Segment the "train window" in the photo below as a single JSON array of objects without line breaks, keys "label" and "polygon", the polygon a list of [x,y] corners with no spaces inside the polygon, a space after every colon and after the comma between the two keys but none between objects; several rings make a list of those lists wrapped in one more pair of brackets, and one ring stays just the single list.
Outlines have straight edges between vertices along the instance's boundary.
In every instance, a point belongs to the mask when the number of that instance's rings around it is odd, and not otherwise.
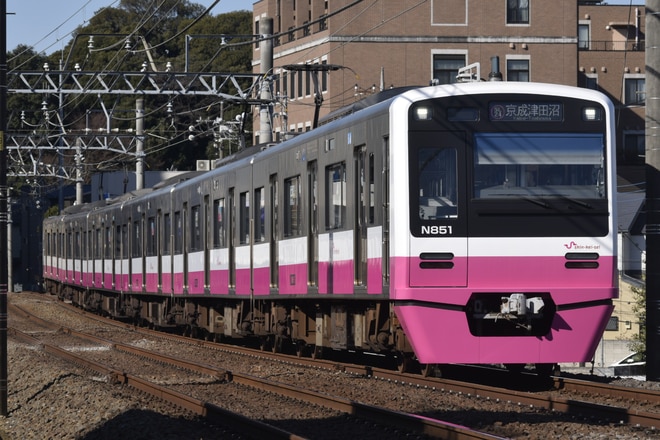
[{"label": "train window", "polygon": [[301,232],[301,220],[300,191],[300,177],[298,176],[284,180],[284,236],[287,237],[299,236]]},{"label": "train window", "polygon": [[72,256],[72,234],[69,230],[69,232],[67,232],[66,241],[66,257],[70,259]]},{"label": "train window", "polygon": [[225,230],[225,202],[224,198],[222,198],[214,201],[214,216],[213,220],[214,248],[220,248],[225,247],[225,239],[226,235]]},{"label": "train window", "polygon": [[146,236],[147,242],[146,247],[147,245],[146,254],[148,256],[157,256],[157,238],[156,225],[156,221],[155,217],[149,217],[147,221],[148,223],[147,238]]},{"label": "train window", "polygon": [[264,187],[260,187],[255,189],[254,211],[254,224],[255,242],[261,242],[265,241],[265,196]]},{"label": "train window", "polygon": [[417,175],[419,188],[419,218],[423,220],[430,220],[448,218],[456,218],[458,206],[457,199],[457,153],[455,148],[424,147],[418,150],[418,171]]},{"label": "train window", "polygon": [[368,220],[369,224],[374,224],[375,220],[375,161],[375,157],[373,153],[370,153],[369,158],[369,193],[368,198],[369,196],[368,207],[369,205]]},{"label": "train window", "polygon": [[509,197],[558,197],[581,198],[604,198],[604,143],[601,134],[569,134],[535,133],[531,134],[509,133],[484,133],[475,135],[475,171],[474,194],[476,198]]},{"label": "train window", "polygon": [[75,238],[74,257],[77,259],[81,257],[82,253],[81,232],[77,230],[75,234]]},{"label": "train window", "polygon": [[344,226],[346,214],[346,171],[345,163],[338,163],[330,166],[326,168],[326,221],[326,229],[338,229]]},{"label": "train window", "polygon": [[200,211],[200,205],[196,205],[191,208],[191,251],[198,251],[202,250],[202,229]]},{"label": "train window", "polygon": [[174,214],[174,226],[175,230],[174,239],[174,254],[181,254],[183,250],[183,223],[182,216],[180,211],[176,211]]},{"label": "train window", "polygon": [[121,240],[121,252],[120,254],[121,258],[128,258],[129,256],[128,251],[129,253],[129,241],[128,226],[129,225],[125,224],[121,226],[121,234],[119,235]]},{"label": "train window", "polygon": [[95,235],[94,252],[95,250],[94,255],[96,259],[101,259],[102,257],[103,247],[102,242],[103,244],[102,235],[102,230],[99,228],[95,230]]},{"label": "train window", "polygon": [[112,237],[112,231],[110,227],[106,227],[105,230],[105,239],[103,249],[104,247],[104,257],[107,258],[112,258],[112,244],[113,246]]},{"label": "train window", "polygon": [[250,201],[249,192],[244,192],[239,194],[239,201],[240,205],[239,210],[239,240],[240,244],[246,244],[250,242],[250,228],[249,226],[250,222],[249,211],[250,205]]},{"label": "train window", "polygon": [[132,235],[133,239],[131,245],[132,253],[132,257],[135,258],[140,257],[142,252],[141,240],[140,225],[140,221],[135,221],[133,224],[133,231]]},{"label": "train window", "polygon": [[164,226],[163,243],[164,254],[171,254],[171,237],[172,231],[170,218],[170,214],[168,213],[164,214],[163,228]]}]

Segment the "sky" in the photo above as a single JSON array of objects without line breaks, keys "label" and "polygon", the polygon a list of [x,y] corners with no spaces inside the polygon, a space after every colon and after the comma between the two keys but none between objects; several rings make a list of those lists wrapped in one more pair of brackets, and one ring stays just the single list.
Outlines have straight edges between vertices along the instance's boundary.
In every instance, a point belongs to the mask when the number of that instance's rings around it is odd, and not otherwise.
[{"label": "sky", "polygon": [[[32,46],[36,51],[48,54],[61,49],[70,41],[72,32],[79,26],[86,24],[97,11],[105,7],[117,7],[119,0],[7,0],[7,50],[11,51],[21,44]],[[252,11],[253,0],[221,0],[210,12],[214,15],[239,10],[245,10]],[[214,0],[189,0],[208,8]]]}]

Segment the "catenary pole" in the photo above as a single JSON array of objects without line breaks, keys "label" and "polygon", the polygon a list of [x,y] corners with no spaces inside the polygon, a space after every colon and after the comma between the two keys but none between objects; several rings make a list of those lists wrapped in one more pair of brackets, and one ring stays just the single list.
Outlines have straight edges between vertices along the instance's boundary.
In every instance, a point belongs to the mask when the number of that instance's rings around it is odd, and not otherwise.
[{"label": "catenary pole", "polygon": [[0,31],[0,416],[8,416],[8,399],[7,374],[8,370],[7,349],[7,307],[8,285],[8,241],[7,228],[8,224],[7,201],[8,194],[7,179],[7,152],[5,144],[7,109],[7,64],[6,47],[7,43],[6,26],[7,4],[6,0],[0,0],[0,18],[1,22]]},{"label": "catenary pole", "polygon": [[646,0],[645,23],[646,27],[645,72],[646,96],[645,137],[646,185],[646,352],[647,362],[646,369],[647,380],[654,381],[660,381],[660,151],[660,83],[659,79],[660,69],[660,0]]},{"label": "catenary pole", "polygon": [[272,142],[272,108],[269,103],[271,99],[271,88],[272,82],[269,78],[273,76],[273,39],[271,37],[273,30],[273,19],[269,17],[262,18],[260,25],[261,29],[262,39],[260,43],[260,54],[261,72],[265,79],[261,82],[260,98],[264,101],[260,106],[260,120],[259,143],[268,143]]}]

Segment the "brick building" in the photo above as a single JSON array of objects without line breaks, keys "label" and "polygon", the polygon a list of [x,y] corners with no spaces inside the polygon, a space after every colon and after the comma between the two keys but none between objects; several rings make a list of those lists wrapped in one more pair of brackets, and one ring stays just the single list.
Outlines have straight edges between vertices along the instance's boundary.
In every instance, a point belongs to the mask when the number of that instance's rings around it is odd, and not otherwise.
[{"label": "brick building", "polygon": [[[312,75],[316,75],[323,102],[320,112],[321,117],[379,91],[393,87],[455,82],[459,68],[478,63],[481,78],[488,79],[492,57],[499,57],[499,68],[504,81],[529,81],[555,83],[598,89],[610,97],[616,107],[618,172],[620,191],[643,191],[645,73],[644,4],[625,6],[608,5],[598,0],[500,0],[383,0],[379,1],[331,0],[260,0],[253,4],[254,34],[260,34],[260,24],[267,18],[273,19],[274,51],[273,70],[276,75],[272,91],[278,98],[273,120],[276,142],[285,134],[312,130],[314,114],[314,85]],[[621,297],[612,324],[612,330],[607,332],[596,358],[596,364],[602,366],[625,355],[627,350],[624,339],[637,332],[639,323],[631,323],[630,313],[624,306],[630,299]],[[259,47],[255,46],[253,52],[253,70],[261,73]],[[289,66],[306,64],[327,69],[293,69]],[[255,127],[260,125],[258,111],[254,113]],[[627,316],[616,315],[619,310]]]}]

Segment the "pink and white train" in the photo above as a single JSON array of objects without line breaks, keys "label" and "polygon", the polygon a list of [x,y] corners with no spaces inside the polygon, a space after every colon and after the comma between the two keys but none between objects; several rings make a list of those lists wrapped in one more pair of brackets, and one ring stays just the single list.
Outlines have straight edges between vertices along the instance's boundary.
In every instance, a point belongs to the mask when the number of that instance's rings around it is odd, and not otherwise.
[{"label": "pink and white train", "polygon": [[539,83],[479,82],[405,90],[285,142],[265,148],[251,148],[218,162],[213,170],[113,199],[74,207],[44,221],[44,279],[46,290],[87,308],[156,327],[175,327],[206,338],[252,337],[276,351],[291,343],[301,353],[320,355],[325,348],[394,354],[403,370],[414,360],[423,365],[466,363],[551,366],[561,362],[590,362],[610,317],[617,294],[615,207],[615,160],[613,106],[605,96],[592,90]]}]

